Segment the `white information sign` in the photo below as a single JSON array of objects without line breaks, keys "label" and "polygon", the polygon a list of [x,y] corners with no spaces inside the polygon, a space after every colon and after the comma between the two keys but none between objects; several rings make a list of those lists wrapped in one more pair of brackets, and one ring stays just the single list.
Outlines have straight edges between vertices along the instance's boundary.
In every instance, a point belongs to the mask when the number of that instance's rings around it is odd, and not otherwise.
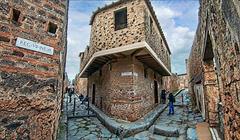
[{"label": "white information sign", "polygon": [[46,54],[53,55],[54,50],[53,48],[46,45],[45,45],[35,42],[25,39],[18,37],[16,42],[16,46],[19,47],[34,51],[40,52]]},{"label": "white information sign", "polygon": [[134,72],[123,72],[122,71],[121,76],[133,76],[131,75],[135,76],[138,76],[138,73]]}]

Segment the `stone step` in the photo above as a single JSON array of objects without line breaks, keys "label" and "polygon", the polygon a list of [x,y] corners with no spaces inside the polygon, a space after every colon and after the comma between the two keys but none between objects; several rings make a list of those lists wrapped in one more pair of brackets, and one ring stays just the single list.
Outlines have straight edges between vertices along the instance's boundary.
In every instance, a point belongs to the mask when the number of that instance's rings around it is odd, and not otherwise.
[{"label": "stone step", "polygon": [[169,137],[179,137],[179,130],[178,129],[174,127],[164,126],[160,125],[162,126],[155,125],[154,128],[153,134],[154,133],[155,134],[164,136]]}]

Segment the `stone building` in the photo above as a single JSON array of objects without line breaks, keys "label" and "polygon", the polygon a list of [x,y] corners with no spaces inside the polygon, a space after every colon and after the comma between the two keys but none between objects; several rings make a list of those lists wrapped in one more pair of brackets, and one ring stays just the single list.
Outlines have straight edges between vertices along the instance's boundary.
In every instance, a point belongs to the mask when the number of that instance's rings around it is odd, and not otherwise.
[{"label": "stone building", "polygon": [[178,88],[181,89],[188,88],[188,76],[185,72],[184,74],[180,74],[176,75],[178,76]]},{"label": "stone building", "polygon": [[48,140],[55,139],[59,119],[65,67],[66,47],[67,42],[66,38],[67,26],[67,19],[68,1],[64,0],[11,0],[1,0],[0,3],[0,83],[0,139],[21,139],[26,140],[30,139],[37,140]]},{"label": "stone building", "polygon": [[178,77],[176,73],[174,74],[173,72],[171,76],[167,76],[163,77],[163,89],[165,89],[167,91],[174,92],[178,90],[179,90]]},{"label": "stone building", "polygon": [[168,90],[166,91],[174,92],[181,89],[185,89],[188,88],[188,78],[187,74],[178,74],[176,73],[175,75],[173,72],[171,76],[167,76],[163,77],[163,89]]},{"label": "stone building", "polygon": [[75,90],[78,95],[82,95],[81,94],[85,96],[87,95],[87,81],[88,83],[87,78],[80,78],[78,74],[75,79],[75,85],[74,83]]},{"label": "stone building", "polygon": [[135,121],[147,113],[159,103],[159,93],[162,87],[162,77],[165,76],[171,75],[170,55],[171,53],[159,23],[149,0],[120,0],[95,11],[90,21],[91,31],[90,43],[84,52],[81,53],[80,57],[81,61],[80,72],[80,78],[88,78],[88,94],[91,99],[91,103],[95,105],[107,114],[116,118],[131,121]]},{"label": "stone building", "polygon": [[192,100],[195,101],[194,105],[198,107],[206,121],[211,125],[209,126],[219,128],[220,132],[226,140],[240,140],[240,75],[239,77],[240,70],[240,54],[239,50],[240,40],[240,0],[200,0],[199,23],[189,59],[188,61],[189,69],[189,76],[190,82],[189,89],[192,94]]}]

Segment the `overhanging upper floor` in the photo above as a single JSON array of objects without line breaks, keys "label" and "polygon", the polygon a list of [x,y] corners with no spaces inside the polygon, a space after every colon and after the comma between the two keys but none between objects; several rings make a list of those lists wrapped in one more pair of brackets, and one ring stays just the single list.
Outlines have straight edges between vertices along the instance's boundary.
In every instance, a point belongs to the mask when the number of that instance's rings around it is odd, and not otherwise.
[{"label": "overhanging upper floor", "polygon": [[148,44],[144,41],[144,42],[135,43],[130,45],[128,45],[121,47],[104,50],[94,53],[86,65],[82,68],[81,67],[80,77],[85,78],[87,77],[98,70],[105,64],[116,58],[119,58],[131,55],[134,56],[141,62],[157,72],[161,75],[166,76],[170,76],[171,74],[171,72],[170,71],[160,59],[157,55]]}]

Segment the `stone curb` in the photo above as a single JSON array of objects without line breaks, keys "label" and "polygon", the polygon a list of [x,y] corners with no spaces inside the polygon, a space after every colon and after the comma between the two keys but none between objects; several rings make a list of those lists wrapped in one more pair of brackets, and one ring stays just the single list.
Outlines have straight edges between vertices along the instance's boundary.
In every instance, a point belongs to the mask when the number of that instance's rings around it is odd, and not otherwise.
[{"label": "stone curb", "polygon": [[[148,113],[142,118],[134,122],[126,123],[120,123],[118,122],[114,119],[110,117],[109,117],[103,112],[95,106],[91,104],[89,104],[90,109],[94,112],[101,123],[113,133],[119,136],[122,138],[128,137],[146,130],[147,129],[151,126],[153,125],[153,124],[159,116],[168,106],[168,101],[163,107],[162,104],[160,104],[156,107],[152,111]],[[181,89],[175,93],[175,97],[176,96],[185,89]]]},{"label": "stone curb", "polygon": [[154,126],[154,134],[157,134],[162,136],[173,137],[179,137],[179,130],[177,128],[164,126],[158,127],[160,126]]}]

